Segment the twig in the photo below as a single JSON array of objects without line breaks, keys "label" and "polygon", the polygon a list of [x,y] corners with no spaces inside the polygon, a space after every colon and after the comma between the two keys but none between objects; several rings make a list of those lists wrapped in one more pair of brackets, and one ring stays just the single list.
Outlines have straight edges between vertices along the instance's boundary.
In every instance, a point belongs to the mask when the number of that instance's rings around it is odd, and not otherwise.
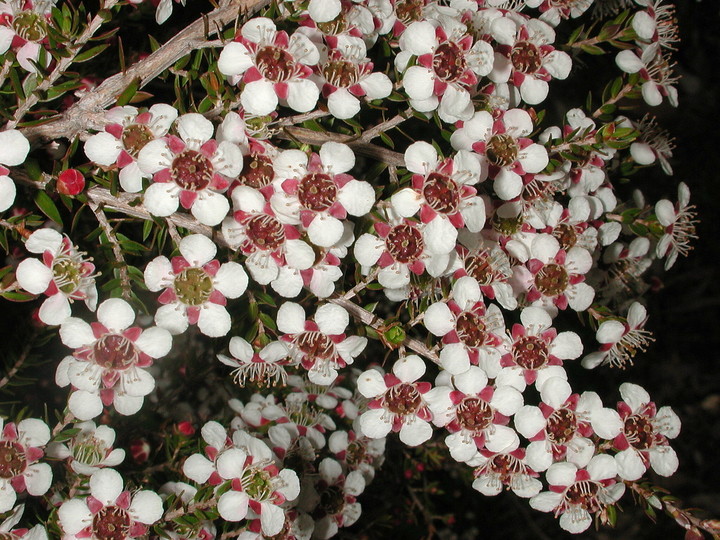
[{"label": "twig", "polygon": [[163,516],[162,520],[167,522],[172,520],[183,515],[195,512],[196,510],[200,510],[210,508],[216,506],[218,500],[214,497],[205,501],[204,501],[191,504],[185,509],[181,507],[173,511],[170,511]]},{"label": "twig", "polygon": [[233,0],[221,6],[187,26],[152,54],[128,68],[125,72],[118,73],[108,78],[91,92],[87,93],[76,103],[61,115],[42,125],[24,128],[20,131],[33,143],[42,140],[54,140],[60,138],[73,139],[89,129],[102,130],[105,123],[103,111],[114,103],[117,98],[134,80],[139,79],[141,88],[151,81],[180,58],[206,43],[206,38],[217,33],[236,18],[241,11],[248,13],[256,11],[268,4],[271,0]]},{"label": "twig", "polygon": [[374,138],[400,124],[409,118],[413,110],[412,108],[409,108],[398,114],[392,118],[381,123],[365,131],[360,138],[361,141],[368,142]]},{"label": "twig", "polygon": [[166,222],[168,226],[168,230],[171,237],[176,246],[178,246],[181,240],[181,238],[178,232],[175,224],[170,218],[166,218]]},{"label": "twig", "polygon": [[123,250],[116,236],[113,228],[109,222],[103,210],[103,205],[99,205],[95,200],[89,199],[88,204],[92,210],[96,217],[98,222],[104,231],[119,266],[118,268],[120,275],[120,282],[122,289],[122,296],[127,300],[131,299],[132,291],[128,270],[128,266],[123,254]]},{"label": "twig", "polygon": [[[78,53],[97,31],[104,22],[104,20],[98,12],[78,38],[74,41],[69,55],[60,59],[50,75],[41,82],[33,92],[16,110],[13,120],[8,122],[7,129],[14,128],[31,108],[39,101],[41,92],[47,91],[69,67],[75,59]],[[106,0],[100,8],[100,10],[109,10],[117,4],[119,0]]]},{"label": "twig", "polygon": [[27,359],[31,350],[32,350],[34,343],[33,335],[27,340],[26,344],[17,360],[7,373],[0,381],[0,389],[7,385],[15,374],[20,370]]}]

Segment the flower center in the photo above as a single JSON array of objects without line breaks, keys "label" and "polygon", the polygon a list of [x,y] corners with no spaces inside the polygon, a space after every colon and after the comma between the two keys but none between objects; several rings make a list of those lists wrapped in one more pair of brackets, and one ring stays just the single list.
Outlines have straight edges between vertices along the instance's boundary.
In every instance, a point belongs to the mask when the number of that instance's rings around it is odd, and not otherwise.
[{"label": "flower center", "polygon": [[268,81],[275,82],[283,82],[289,79],[292,75],[295,66],[295,62],[291,54],[280,48],[272,46],[264,46],[257,51],[256,56],[256,64],[257,68]]},{"label": "flower center", "polygon": [[141,149],[148,143],[154,139],[154,134],[148,126],[143,124],[132,124],[126,127],[125,127],[122,133],[122,142],[125,149],[132,157],[137,157]]},{"label": "flower center", "polygon": [[320,173],[312,173],[303,177],[298,186],[298,197],[302,205],[306,208],[313,211],[320,212],[328,209],[334,204],[337,194],[337,187],[329,175]]},{"label": "flower center", "polygon": [[175,277],[174,286],[176,295],[179,301],[186,305],[195,306],[201,305],[207,302],[214,288],[212,279],[203,268],[190,267],[183,270]]},{"label": "flower center", "polygon": [[444,175],[433,172],[426,179],[423,188],[423,195],[429,206],[438,213],[447,214],[451,214],[456,212],[459,205],[459,196],[456,183],[451,179]]},{"label": "flower center", "polygon": [[575,246],[577,242],[577,234],[574,227],[566,223],[560,223],[553,229],[552,235],[559,241],[561,248],[566,251]]},{"label": "flower center", "polygon": [[395,4],[395,13],[397,17],[402,23],[406,25],[421,18],[423,14],[424,0],[401,0]]},{"label": "flower center", "polygon": [[241,478],[241,484],[246,494],[252,499],[256,501],[264,501],[270,498],[273,492],[272,478],[269,472],[263,469],[252,467],[244,471]]},{"label": "flower center", "polygon": [[72,457],[81,463],[91,466],[95,466],[102,462],[105,457],[107,449],[104,442],[100,441],[90,434],[75,439],[71,447]]},{"label": "flower center", "polygon": [[199,152],[194,150],[185,150],[175,157],[172,163],[170,171],[173,181],[181,188],[188,191],[199,191],[207,187],[211,182],[214,172],[214,168],[211,161]]},{"label": "flower center", "polygon": [[323,333],[314,331],[303,332],[294,339],[295,346],[307,357],[311,359],[326,359],[334,355],[335,349],[333,342]]},{"label": "flower center", "polygon": [[433,57],[433,68],[439,79],[449,82],[457,81],[466,70],[466,61],[462,50],[456,43],[444,43],[438,46]]},{"label": "flower center", "polygon": [[493,270],[487,252],[483,252],[476,255],[472,255],[466,258],[465,263],[466,272],[481,285],[489,285],[493,279]]},{"label": "flower center", "polygon": [[586,509],[591,513],[599,509],[598,496],[600,486],[597,482],[587,480],[578,482],[568,488],[565,493],[565,500],[571,505],[577,505]]},{"label": "flower center", "polygon": [[272,166],[272,160],[265,154],[253,153],[245,160],[243,168],[239,176],[239,180],[241,184],[258,189],[262,188],[270,184],[274,177],[274,170]]},{"label": "flower center", "polygon": [[477,314],[470,312],[463,312],[456,318],[456,331],[461,341],[470,347],[479,347],[483,345],[487,337],[486,328],[482,320]]},{"label": "flower center", "polygon": [[562,408],[555,411],[548,417],[547,422],[546,430],[548,438],[551,442],[560,445],[564,444],[572,439],[577,428],[577,419],[574,412],[566,408]]},{"label": "flower center", "polygon": [[346,451],[345,461],[349,467],[354,468],[358,465],[366,461],[367,451],[365,445],[357,441],[353,441],[348,444]]},{"label": "flower center", "polygon": [[416,412],[422,406],[422,397],[420,393],[413,384],[404,383],[400,383],[388,389],[385,394],[384,399],[385,405],[390,412],[403,416],[410,415]]},{"label": "flower center", "polygon": [[495,213],[492,219],[492,225],[494,230],[499,233],[508,236],[513,234],[519,230],[524,221],[522,215],[517,216],[505,217],[500,216],[498,213]]},{"label": "flower center", "polygon": [[262,250],[273,251],[281,247],[285,241],[285,233],[282,224],[274,217],[267,215],[257,215],[249,219],[246,224],[246,231],[249,238],[257,248]]},{"label": "flower center", "polygon": [[53,280],[60,291],[68,295],[72,295],[79,288],[83,275],[83,268],[81,262],[71,257],[66,257],[58,256],[55,260],[52,267],[53,276]]},{"label": "flower center", "polygon": [[565,291],[569,283],[569,277],[567,272],[564,267],[556,264],[547,264],[535,276],[534,281],[536,288],[543,294],[547,296],[556,296]]},{"label": "flower center", "polygon": [[320,500],[319,507],[328,515],[333,516],[341,513],[345,506],[345,503],[343,491],[337,486],[331,485],[324,489],[320,494]]},{"label": "flower center", "polygon": [[486,155],[489,162],[499,167],[507,167],[516,161],[518,154],[519,148],[514,138],[507,134],[496,134],[491,137],[486,146]]},{"label": "flower center", "polygon": [[490,425],[494,414],[492,408],[483,400],[477,397],[465,397],[456,409],[456,414],[459,424],[465,429],[475,434],[478,434]]},{"label": "flower center", "polygon": [[542,65],[541,55],[537,46],[527,41],[523,41],[516,43],[511,52],[511,61],[516,70],[528,74],[532,74],[539,70]]},{"label": "flower center", "polygon": [[13,29],[18,36],[28,41],[35,42],[42,40],[47,35],[46,23],[43,17],[30,10],[25,10],[13,18],[12,25]]},{"label": "flower center", "polygon": [[323,74],[328,83],[336,87],[346,88],[355,85],[359,79],[358,69],[356,64],[352,62],[344,60],[334,60],[326,63],[323,68]]},{"label": "flower center", "polygon": [[346,32],[348,24],[344,17],[344,13],[341,12],[336,18],[330,21],[320,23],[316,23],[318,28],[323,34],[328,35],[338,35]]},{"label": "flower center", "polygon": [[125,510],[116,506],[103,507],[94,517],[92,526],[94,534],[94,538],[98,540],[124,540],[129,533],[131,522],[129,515]]},{"label": "flower center", "polygon": [[25,470],[27,463],[23,448],[18,444],[8,441],[2,441],[0,444],[0,478],[9,479],[21,474]]},{"label": "flower center", "polygon": [[630,444],[635,448],[641,450],[645,450],[652,447],[655,441],[654,429],[650,421],[647,417],[639,415],[632,415],[625,420],[624,427],[625,436]]},{"label": "flower center", "polygon": [[402,263],[411,263],[419,258],[424,248],[424,241],[421,233],[418,229],[407,224],[401,224],[393,227],[390,231],[385,241],[387,250],[395,261]]},{"label": "flower center", "polygon": [[512,355],[517,365],[525,369],[532,370],[539,369],[547,363],[549,355],[547,344],[541,339],[536,336],[522,336],[512,345]]},{"label": "flower center", "polygon": [[93,359],[97,365],[108,369],[119,370],[123,370],[134,364],[138,360],[139,354],[134,344],[124,336],[116,334],[106,334],[97,340],[93,346],[92,355]]}]

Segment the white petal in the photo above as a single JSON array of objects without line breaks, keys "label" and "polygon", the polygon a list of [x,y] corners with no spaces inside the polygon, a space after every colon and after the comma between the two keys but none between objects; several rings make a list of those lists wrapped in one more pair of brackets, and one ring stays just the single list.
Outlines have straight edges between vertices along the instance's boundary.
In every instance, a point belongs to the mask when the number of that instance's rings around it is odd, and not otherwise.
[{"label": "white petal", "polygon": [[141,396],[132,396],[128,394],[121,394],[120,392],[116,392],[113,401],[113,406],[118,413],[125,416],[130,416],[136,414],[142,407],[145,398]]},{"label": "white petal", "polygon": [[63,502],[58,511],[58,515],[61,526],[64,532],[69,535],[74,535],[92,523],[92,514],[84,501],[79,499],[71,499]]},{"label": "white petal", "polygon": [[261,80],[257,80],[246,84],[241,95],[241,104],[246,111],[252,114],[261,116],[270,114],[277,108],[278,100],[277,96],[272,85],[269,81]]},{"label": "white petal", "polygon": [[402,82],[409,97],[414,100],[428,100],[433,94],[434,82],[435,78],[432,72],[428,69],[418,65],[410,67],[404,74]]},{"label": "white petal", "polygon": [[0,163],[9,166],[16,166],[22,164],[25,160],[30,149],[29,143],[26,137],[18,130],[11,129],[0,132]]},{"label": "white petal", "polygon": [[372,100],[377,99],[381,99],[389,96],[392,91],[392,82],[386,74],[378,72],[374,72],[363,78],[359,83],[365,92],[367,98]]},{"label": "white petal", "polygon": [[650,450],[650,461],[652,469],[658,474],[665,477],[673,475],[677,470],[679,465],[679,461],[675,450],[669,446],[658,446],[660,447],[655,447]]},{"label": "white petal", "polygon": [[161,139],[156,139],[147,143],[139,152],[137,162],[142,172],[146,174],[153,174],[163,169],[170,167],[171,163],[169,157],[171,153],[168,148],[166,141]]},{"label": "white petal", "polygon": [[355,155],[351,148],[345,144],[329,141],[322,145],[319,151],[319,155],[321,159],[323,167],[329,174],[339,174],[344,173],[352,169],[355,164]]},{"label": "white petal", "polygon": [[210,337],[221,337],[227,335],[231,328],[231,318],[227,310],[221,305],[211,303],[207,303],[201,309],[197,325],[202,333]]},{"label": "white petal", "polygon": [[99,305],[97,312],[98,321],[111,331],[122,331],[128,328],[133,322],[135,318],[135,313],[132,307],[124,300],[117,298],[110,298]]},{"label": "white petal", "polygon": [[644,64],[632,50],[623,50],[616,55],[615,61],[618,67],[625,72],[630,73],[635,73],[644,68]]},{"label": "white petal", "polygon": [[646,390],[638,385],[630,383],[622,383],[619,389],[623,400],[628,404],[633,412],[637,412],[644,406],[650,402],[650,397]]},{"label": "white petal", "polygon": [[213,241],[204,235],[198,234],[194,234],[186,237],[181,240],[178,247],[181,254],[188,262],[194,266],[201,266],[212,260],[215,256],[217,252],[217,247]]},{"label": "white petal", "polygon": [[358,377],[357,384],[358,391],[366,398],[371,399],[384,393],[387,389],[387,388],[382,375],[378,370],[371,369],[364,372]]},{"label": "white petal", "polygon": [[99,394],[87,392],[83,390],[79,390],[72,393],[68,400],[68,406],[73,415],[80,420],[89,420],[98,416],[103,412],[103,405],[101,400]]},{"label": "white petal", "polygon": [[455,328],[455,319],[449,307],[443,302],[436,302],[428,307],[424,315],[423,323],[432,334],[439,337],[443,336]]},{"label": "white petal", "polygon": [[462,343],[452,343],[444,346],[441,351],[439,356],[442,367],[451,374],[456,375],[462,374],[468,370],[470,366],[470,362],[467,350]]},{"label": "white petal", "polygon": [[253,65],[253,61],[246,47],[242,44],[232,40],[230,43],[226,44],[221,53],[218,62],[218,69],[225,75],[231,76],[242,74]]},{"label": "white petal", "polygon": [[546,167],[549,161],[547,151],[543,145],[533,143],[519,153],[518,159],[525,172],[530,173],[538,173]]},{"label": "white petal", "polygon": [[543,492],[531,498],[529,504],[533,509],[545,512],[551,512],[555,510],[561,502],[563,498],[562,493],[549,492]]},{"label": "white petal", "polygon": [[154,318],[154,320],[157,326],[167,329],[172,335],[177,335],[181,334],[187,330],[189,323],[185,310],[180,308],[179,304],[168,304],[158,308]]},{"label": "white petal", "polygon": [[333,304],[324,304],[317,308],[314,318],[321,332],[327,335],[337,335],[343,333],[349,323],[349,315],[347,311],[339,305]]},{"label": "white petal", "polygon": [[221,265],[214,279],[214,286],[219,291],[227,298],[233,299],[238,298],[244,293],[247,288],[248,282],[248,277],[242,266],[238,263],[230,261]]},{"label": "white petal", "polygon": [[520,87],[520,91],[523,101],[530,105],[538,104],[544,101],[548,94],[549,88],[548,83],[542,80],[533,78],[533,77],[527,75]]},{"label": "white petal", "polygon": [[53,271],[38,259],[30,258],[26,258],[19,263],[16,273],[16,279],[21,287],[32,294],[41,294],[47,289],[53,277]]},{"label": "white petal", "polygon": [[313,82],[307,79],[292,82],[288,84],[288,95],[287,100],[288,106],[298,112],[307,112],[315,108],[319,95],[319,89]]},{"label": "white petal", "polygon": [[119,140],[109,133],[105,132],[101,132],[92,136],[85,142],[84,149],[86,156],[92,161],[103,166],[109,166],[115,163],[122,149],[122,145]]},{"label": "white petal", "polygon": [[393,210],[400,216],[405,218],[414,216],[420,209],[423,198],[418,192],[413,189],[408,187],[401,190],[392,195],[390,200]]},{"label": "white petal", "polygon": [[173,281],[174,277],[171,262],[164,256],[159,256],[149,262],[144,271],[144,277],[145,283],[149,290],[156,293]]},{"label": "white petal", "polygon": [[370,183],[353,179],[340,189],[338,193],[338,199],[348,213],[353,216],[364,216],[371,210],[375,200],[375,191]]},{"label": "white petal", "polygon": [[163,513],[163,505],[162,500],[158,494],[148,490],[143,490],[138,492],[133,496],[131,504],[129,508],[129,513],[134,520],[147,525],[151,525],[160,519]]},{"label": "white petal", "polygon": [[212,227],[221,223],[230,210],[230,205],[228,199],[223,195],[207,190],[202,192],[193,204],[191,208],[192,215],[201,223]]},{"label": "white petal", "polygon": [[183,465],[183,474],[192,480],[201,484],[206,482],[215,469],[212,463],[200,454],[193,454],[186,459]]},{"label": "white petal", "polygon": [[392,426],[389,421],[385,418],[387,412],[383,409],[373,409],[365,412],[361,415],[359,420],[361,432],[367,437],[373,439],[379,439],[387,436],[391,430]]},{"label": "white petal", "polygon": [[[310,16],[316,23],[322,23],[331,21],[339,15],[341,11],[341,2],[338,0],[310,0],[307,10]],[[278,533],[270,533],[266,531],[264,533],[271,536]]]},{"label": "white petal", "polygon": [[582,342],[579,336],[573,332],[568,331],[566,332],[560,332],[552,343],[550,349],[550,353],[562,360],[574,359],[579,357],[582,353],[583,347]]},{"label": "white petal", "polygon": [[164,217],[169,216],[175,212],[178,208],[179,200],[176,192],[178,187],[171,183],[154,183],[149,186],[145,192],[144,197],[145,208],[151,213],[157,216]]},{"label": "white petal", "polygon": [[432,428],[431,424],[418,418],[414,418],[411,422],[406,420],[400,430],[399,437],[403,443],[409,446],[417,446],[430,439],[432,435]]},{"label": "white petal", "polygon": [[14,181],[9,177],[5,175],[0,175],[0,213],[11,207],[15,200],[16,194],[16,187]]},{"label": "white petal", "polygon": [[341,240],[344,232],[344,227],[343,222],[333,217],[326,214],[319,214],[313,220],[307,229],[308,236],[311,242],[317,246],[327,248],[331,247]]},{"label": "white petal", "polygon": [[361,104],[359,99],[353,95],[345,88],[339,88],[330,94],[327,99],[328,109],[331,114],[336,118],[341,119],[348,119],[357,115],[361,109]]},{"label": "white petal", "polygon": [[91,495],[107,506],[114,504],[116,500],[123,490],[124,486],[123,480],[119,473],[112,469],[103,469],[93,474],[90,479],[90,487]]},{"label": "white petal", "polygon": [[425,373],[426,369],[425,362],[417,355],[412,354],[404,357],[395,362],[392,369],[393,373],[403,382],[407,383],[416,381],[419,378]]},{"label": "white petal", "polygon": [[61,324],[71,316],[71,310],[69,302],[66,296],[62,293],[58,293],[45,300],[41,306],[38,315],[41,321],[49,325],[57,325]]},{"label": "white petal", "polygon": [[248,495],[242,492],[230,491],[223,494],[218,501],[218,511],[220,515],[225,521],[236,522],[244,519],[247,514],[249,498]]}]

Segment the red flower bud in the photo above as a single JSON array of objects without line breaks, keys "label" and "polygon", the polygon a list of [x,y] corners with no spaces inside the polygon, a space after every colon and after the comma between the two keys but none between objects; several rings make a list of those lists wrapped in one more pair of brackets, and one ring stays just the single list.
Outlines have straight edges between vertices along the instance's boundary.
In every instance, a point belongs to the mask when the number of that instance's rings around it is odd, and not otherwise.
[{"label": "red flower bud", "polygon": [[130,452],[132,457],[135,462],[141,464],[148,460],[150,451],[151,449],[149,444],[146,440],[142,439],[136,439],[130,442]]},{"label": "red flower bud", "polygon": [[59,174],[57,181],[57,190],[60,194],[73,196],[77,195],[83,191],[85,187],[85,179],[81,172],[75,169],[67,169]]},{"label": "red flower bud", "polygon": [[181,434],[186,436],[190,436],[195,433],[195,429],[190,421],[182,421],[177,424],[177,431]]}]

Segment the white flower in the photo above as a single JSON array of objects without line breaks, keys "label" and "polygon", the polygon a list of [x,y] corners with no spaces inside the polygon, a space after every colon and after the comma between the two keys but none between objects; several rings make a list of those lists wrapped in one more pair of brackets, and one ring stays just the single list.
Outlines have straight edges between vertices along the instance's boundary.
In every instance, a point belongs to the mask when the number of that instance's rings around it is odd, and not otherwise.
[{"label": "white flower", "polygon": [[[50,23],[51,11],[57,0],[37,0],[30,2],[19,0],[10,0],[0,3],[0,46],[0,55],[4,55],[11,46],[14,51],[18,62],[21,67],[33,75],[37,70],[34,64],[39,62],[41,49],[47,45],[48,26]],[[46,66],[51,61],[51,55],[46,50]]]},{"label": "white flower", "polygon": [[277,341],[268,343],[259,353],[255,353],[253,347],[241,337],[236,336],[231,338],[229,348],[232,358],[218,353],[217,358],[225,365],[235,368],[232,374],[236,383],[243,386],[249,381],[259,385],[269,387],[278,384],[285,385],[287,374],[283,366],[288,364],[288,350],[285,344]]},{"label": "white flower", "polygon": [[[10,171],[3,165],[16,166],[22,164],[25,160],[30,149],[29,142],[21,132],[17,130],[0,131],[0,212],[4,211],[11,207],[14,201],[16,193],[15,183],[8,175]],[[4,27],[0,25],[0,33]],[[6,4],[0,4],[1,7]]]},{"label": "white flower", "polygon": [[691,240],[696,239],[696,215],[693,205],[689,205],[690,193],[689,189],[685,183],[681,182],[678,187],[678,201],[676,205],[665,199],[658,201],[655,207],[655,211],[658,221],[666,230],[656,246],[656,253],[658,257],[666,257],[665,266],[666,270],[673,266],[679,255],[686,256],[692,248],[690,244]]},{"label": "white flower", "polygon": [[59,524],[65,534],[64,538],[68,540],[78,540],[82,538],[103,538],[110,534],[119,535],[123,538],[132,538],[147,535],[148,526],[159,520],[164,512],[161,497],[155,492],[148,490],[137,491],[133,493],[124,489],[122,476],[113,469],[103,469],[90,476],[90,495],[85,499],[72,499],[64,501],[58,511]]},{"label": "white flower", "polygon": [[163,304],[156,313],[155,320],[158,326],[165,328],[173,334],[183,333],[190,324],[197,324],[202,333],[211,337],[225,336],[230,331],[231,319],[225,307],[226,298],[238,298],[246,291],[248,278],[241,264],[231,261],[220,264],[214,257],[217,251],[216,245],[208,238],[199,234],[194,234],[181,239],[178,247],[181,255],[170,260],[163,256],[157,257],[147,265],[144,274],[146,284],[149,290],[156,291],[164,290],[158,301]]},{"label": "white flower", "polygon": [[488,452],[478,453],[471,462],[475,469],[472,487],[484,495],[489,496],[495,496],[501,493],[505,485],[516,495],[523,498],[529,498],[538,494],[542,488],[542,483],[537,479],[538,473],[527,464],[525,450],[519,447],[519,438],[516,437],[512,445],[500,452]]},{"label": "white flower", "polygon": [[60,336],[65,345],[75,350],[72,356],[67,357],[58,365],[56,379],[60,387],[70,384],[77,389],[70,397],[69,408],[79,420],[89,420],[102,413],[102,406],[112,404],[119,413],[125,415],[135,414],[142,406],[144,399],[155,387],[154,377],[144,368],[151,366],[153,359],[164,357],[171,349],[172,338],[166,329],[154,327],[144,329],[131,326],[135,318],[135,314],[131,306],[122,299],[114,298],[101,303],[97,311],[98,322],[91,325],[80,319],[71,317],[64,321],[60,328]]},{"label": "white flower", "polygon": [[67,444],[55,442],[48,445],[47,452],[49,456],[60,459],[69,459],[70,466],[77,474],[90,475],[104,467],[113,467],[120,464],[124,460],[125,450],[117,448],[113,449],[115,438],[115,430],[105,425],[96,426],[95,422],[87,421],[74,424],[73,428],[81,430],[72,437]]},{"label": "white flower", "polygon": [[16,272],[18,284],[32,294],[44,294],[48,296],[40,308],[39,317],[45,324],[54,325],[60,324],[71,315],[70,301],[83,300],[88,308],[94,312],[97,302],[97,293],[95,285],[95,266],[84,257],[86,253],[78,251],[67,235],[62,235],[53,229],[45,228],[34,231],[28,238],[25,245],[29,252],[42,255],[42,260],[28,258],[21,261]]},{"label": "white flower", "polygon": [[153,176],[153,183],[145,190],[144,201],[146,209],[157,216],[168,216],[175,212],[180,204],[191,212],[201,223],[211,226],[219,224],[228,213],[230,206],[226,197],[221,193],[229,186],[230,180],[239,174],[243,165],[242,153],[237,145],[228,141],[218,142],[212,138],[214,128],[211,122],[198,113],[187,113],[177,119],[176,124],[180,138],[171,135],[151,141],[144,145],[137,157],[140,170],[144,173]]},{"label": "white flower", "polygon": [[16,540],[21,538],[25,540],[48,540],[47,532],[42,525],[36,525],[30,529],[24,528],[13,529],[18,523],[22,517],[25,506],[23,503],[14,508],[11,514],[0,523],[0,535],[9,540]]},{"label": "white flower", "polygon": [[41,419],[27,418],[17,423],[11,422],[6,424],[0,418],[0,513],[4,513],[13,508],[18,494],[26,491],[30,495],[38,497],[45,494],[50,487],[52,480],[52,471],[49,464],[37,462],[45,455],[42,449],[50,439],[50,429]]},{"label": "white flower", "polygon": [[414,382],[424,374],[426,367],[422,359],[416,355],[409,355],[396,361],[393,367],[393,373],[382,376],[379,371],[372,369],[365,371],[359,376],[357,384],[359,393],[371,400],[368,404],[369,409],[359,417],[360,429],[365,436],[375,439],[385,437],[392,431],[399,432],[400,440],[409,446],[416,446],[428,440],[432,434],[432,428],[429,422],[433,417],[424,396],[431,388],[430,382]]},{"label": "white flower", "polygon": [[104,131],[91,136],[85,143],[84,150],[89,159],[106,168],[115,164],[120,169],[119,180],[121,188],[128,192],[139,192],[142,188],[142,179],[151,175],[141,170],[137,161],[139,152],[151,141],[165,136],[178,115],[178,111],[174,107],[164,104],[155,104],[147,112],[140,112],[137,108],[130,106],[114,107],[106,113],[105,118],[109,123],[105,126]]},{"label": "white flower", "polygon": [[296,32],[289,38],[286,32],[277,30],[273,20],[262,17],[256,17],[245,23],[236,39],[225,46],[220,55],[218,66],[221,73],[239,80],[241,75],[244,85],[241,95],[241,103],[244,109],[251,114],[266,115],[274,112],[280,99],[297,112],[307,112],[315,107],[319,94],[318,87],[307,78],[312,72],[311,67],[319,62],[319,52],[315,44],[304,34]]}]

